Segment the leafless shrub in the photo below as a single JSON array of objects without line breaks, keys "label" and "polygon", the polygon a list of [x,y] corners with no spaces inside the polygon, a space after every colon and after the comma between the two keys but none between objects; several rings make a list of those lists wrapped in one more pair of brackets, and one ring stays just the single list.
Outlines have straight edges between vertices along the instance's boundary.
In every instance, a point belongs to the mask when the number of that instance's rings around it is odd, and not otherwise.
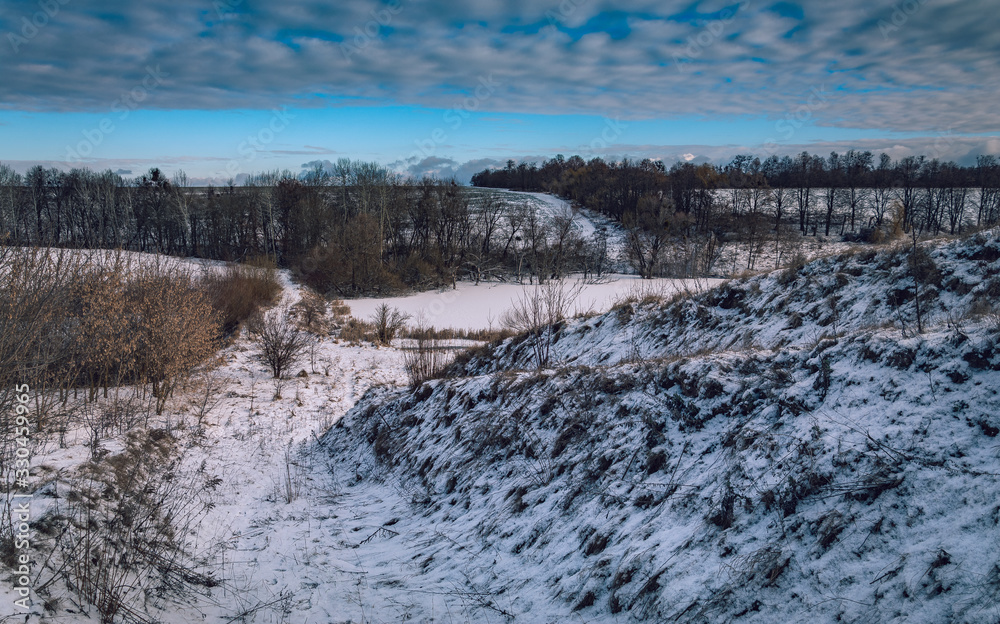
[{"label": "leafless shrub", "polygon": [[525,333],[530,337],[534,360],[538,368],[542,368],[549,363],[554,337],[559,328],[558,324],[566,319],[582,289],[582,281],[569,285],[562,281],[551,280],[545,284],[525,289],[511,308],[505,312],[501,322],[506,328],[517,333]]},{"label": "leafless shrub", "polygon": [[136,335],[135,374],[140,383],[151,383],[154,397],[158,399],[156,409],[157,414],[162,413],[166,402],[181,379],[217,349],[218,328],[211,306],[203,292],[196,288],[189,273],[181,273],[161,268],[142,269],[128,282],[125,295],[128,302],[129,317],[136,322],[129,329]]},{"label": "leafless shrub", "polygon": [[391,307],[385,303],[379,305],[371,319],[374,327],[375,340],[381,344],[388,345],[405,326],[405,322],[409,319],[408,315],[397,309]]},{"label": "leafless shrub", "polygon": [[435,337],[433,330],[413,331],[415,343],[414,347],[404,347],[404,364],[412,387],[417,387],[425,381],[441,376],[444,370],[454,359],[454,355],[441,345],[439,340]]},{"label": "leafless shrub", "polygon": [[261,358],[270,368],[275,379],[281,379],[295,364],[307,344],[305,335],[296,327],[290,323],[286,310],[275,309],[251,318],[248,324],[248,329],[257,341]]},{"label": "leafless shrub", "polygon": [[199,427],[203,427],[206,416],[220,404],[229,385],[228,380],[216,371],[207,370],[202,373],[199,380],[200,386],[199,392],[195,396],[195,413]]},{"label": "leafless shrub", "polygon": [[317,349],[323,337],[328,336],[330,329],[330,323],[327,314],[327,302],[323,297],[312,291],[307,290],[291,310],[295,313],[299,328],[308,334],[306,339],[309,351],[310,367],[312,373],[317,373]]},{"label": "leafless shrub", "polygon": [[[14,385],[26,384],[32,390],[35,438],[65,431],[67,415],[74,412],[69,400],[81,386],[87,389],[84,400],[95,402],[102,388],[104,400],[85,416],[93,437],[122,432],[145,422],[149,386],[157,414],[161,412],[177,384],[216,349],[218,329],[208,298],[190,274],[169,260],[144,259],[122,252],[86,252],[62,250],[0,248],[0,405],[0,414],[8,414]],[[120,391],[109,397],[109,389],[134,383],[138,393],[134,398]],[[16,430],[0,422],[2,432]],[[2,444],[4,448],[17,448],[12,444]]]},{"label": "leafless shrub", "polygon": [[66,378],[73,387],[86,386],[89,390],[89,400],[95,400],[100,389],[107,398],[109,388],[126,384],[151,385],[159,414],[176,386],[192,368],[207,358],[217,347],[218,325],[206,293],[198,286],[190,272],[168,261],[139,261],[131,256],[110,253],[102,257],[94,257],[76,274],[63,293],[65,303],[52,334],[42,338],[58,344],[61,355],[47,371],[49,378]]},{"label": "leafless shrub", "polygon": [[[0,246],[0,491],[5,494],[14,489],[17,464],[18,438],[27,438],[31,445],[40,444],[47,433],[59,429],[67,410],[58,408],[57,403],[68,398],[74,379],[74,368],[66,350],[74,325],[65,321],[72,311],[68,294],[87,269],[87,259],[70,251],[21,248]],[[12,499],[5,495],[0,497],[0,554],[6,558],[14,554],[14,516],[11,512]],[[22,435],[27,429],[29,436]]]},{"label": "leafless shrub", "polygon": [[142,392],[127,388],[116,387],[106,398],[82,402],[74,412],[74,419],[85,424],[88,436],[88,443],[91,448],[92,457],[99,457],[102,452],[100,446],[101,441],[111,436],[124,434],[134,429],[148,426],[151,417],[154,413],[157,399],[150,394],[143,396]]},{"label": "leafless shrub", "polygon": [[325,336],[329,330],[327,315],[328,308],[326,300],[315,292],[306,290],[298,302],[292,307],[292,311],[295,315],[300,329],[318,336]]},{"label": "leafless shrub", "polygon": [[[74,286],[82,279],[89,266],[86,259],[67,251],[0,247],[0,418],[8,418],[13,411],[16,384],[27,384],[35,397],[42,397],[40,391],[46,388],[65,390],[72,381],[72,366],[67,349],[76,323],[66,323],[73,310],[70,295]],[[15,430],[1,420],[3,432]],[[42,418],[45,412],[35,410],[37,417]],[[42,421],[34,424],[45,426]],[[9,466],[13,463],[0,462]]]}]

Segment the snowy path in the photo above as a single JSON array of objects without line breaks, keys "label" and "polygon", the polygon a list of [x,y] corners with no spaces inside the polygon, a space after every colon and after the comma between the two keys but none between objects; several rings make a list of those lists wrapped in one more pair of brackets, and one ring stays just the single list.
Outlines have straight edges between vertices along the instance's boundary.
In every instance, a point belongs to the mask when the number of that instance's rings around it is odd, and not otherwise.
[{"label": "snowy path", "polygon": [[[358,556],[357,543],[386,520],[372,517],[381,502],[363,493],[345,494],[346,475],[331,474],[325,457],[316,449],[316,439],[350,409],[369,387],[380,384],[395,384],[406,380],[399,350],[338,344],[328,339],[318,345],[315,370],[306,357],[302,365],[308,376],[286,380],[279,398],[275,398],[275,383],[256,357],[255,350],[242,339],[227,352],[227,363],[216,372],[228,387],[225,400],[211,415],[202,448],[190,448],[185,459],[188,468],[224,478],[215,507],[201,523],[198,543],[219,563],[214,575],[224,581],[222,590],[214,590],[211,599],[194,608],[213,622],[264,604],[247,622],[279,621],[282,611],[294,621],[331,622],[365,620],[370,599],[365,588],[372,564]],[[190,615],[178,613],[178,623]]]},{"label": "snowy path", "polygon": [[583,208],[574,211],[568,201],[547,193],[542,193],[515,191],[505,191],[511,195],[528,198],[533,206],[544,216],[548,218],[573,214],[574,226],[579,234],[590,241],[602,230],[608,235],[608,257],[617,264],[619,270],[624,268],[626,233],[619,223],[593,211]]}]

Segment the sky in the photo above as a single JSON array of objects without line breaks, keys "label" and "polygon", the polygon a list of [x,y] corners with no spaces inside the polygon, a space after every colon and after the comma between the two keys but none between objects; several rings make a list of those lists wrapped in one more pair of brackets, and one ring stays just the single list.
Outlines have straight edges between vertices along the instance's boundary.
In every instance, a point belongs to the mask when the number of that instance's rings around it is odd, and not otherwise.
[{"label": "sky", "polygon": [[951,0],[723,1],[564,0],[443,2],[436,0],[269,0],[4,0],[0,5],[0,161],[22,172],[36,164],[63,169],[82,167],[137,175],[157,166],[171,175],[183,170],[192,183],[222,183],[255,172],[287,169],[295,173],[344,158],[377,161],[405,175],[452,177],[466,183],[473,172],[512,160],[540,160],[560,154],[617,159],[622,157],[724,163],[739,153],[766,155],[868,149],[898,157],[917,154],[968,164],[980,153],[1000,154],[1000,13],[988,3]]}]

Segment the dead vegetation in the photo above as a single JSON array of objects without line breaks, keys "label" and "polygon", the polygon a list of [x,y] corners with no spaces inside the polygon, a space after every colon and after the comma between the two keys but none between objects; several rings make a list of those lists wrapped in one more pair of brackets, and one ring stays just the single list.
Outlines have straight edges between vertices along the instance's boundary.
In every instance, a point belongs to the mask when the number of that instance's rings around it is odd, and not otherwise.
[{"label": "dead vegetation", "polygon": [[243,264],[230,263],[221,271],[208,271],[201,278],[203,286],[210,297],[212,307],[216,310],[223,334],[229,335],[236,331],[240,325],[264,307],[275,302],[280,290],[273,261],[267,258],[258,258]]},{"label": "dead vegetation", "polygon": [[[65,498],[37,523],[40,533],[32,544],[34,561],[44,562],[35,590],[40,596],[57,595],[56,585],[72,590],[85,610],[95,609],[101,621],[151,621],[142,605],[208,580],[194,571],[186,549],[187,532],[198,520],[211,485],[182,482],[173,471],[178,452],[170,430],[178,423],[164,415],[177,389],[188,382],[195,367],[207,374],[221,339],[221,309],[238,309],[237,302],[225,302],[225,291],[243,302],[244,289],[225,290],[230,279],[210,280],[171,260],[112,251],[80,251],[0,247],[0,454],[0,487],[6,495],[28,487],[14,472],[18,436],[32,452],[46,445],[65,447],[68,435],[85,434],[91,457],[79,470],[49,476],[48,488],[65,488]],[[8,562],[15,542],[10,497],[6,496],[0,531],[0,548]],[[23,397],[25,426],[15,426],[14,396]],[[111,454],[103,443],[112,436],[125,441],[126,451]],[[212,407],[210,383],[201,414]],[[29,479],[30,487],[44,486]]]},{"label": "dead vegetation", "polygon": [[170,597],[177,598],[191,583],[212,588],[217,582],[212,575],[201,572],[188,539],[190,529],[196,526],[209,501],[208,494],[222,481],[208,477],[202,482],[192,482],[176,476],[177,456],[174,439],[164,430],[157,429],[129,434],[125,451],[85,465],[80,473],[64,484],[67,492],[64,503],[45,520],[53,534],[44,542],[57,554],[41,572],[36,593],[47,595],[55,583],[64,582],[81,600],[85,610],[95,609],[101,622],[125,621],[151,624],[149,606]]},{"label": "dead vegetation", "polygon": [[404,348],[404,363],[409,379],[411,387],[416,387],[429,380],[442,376],[444,371],[454,358],[456,351],[448,348],[430,332],[416,332],[416,337],[412,339],[413,345]]},{"label": "dead vegetation", "polygon": [[539,369],[550,364],[551,348],[561,327],[561,323],[571,314],[572,308],[582,289],[582,283],[569,284],[564,281],[551,280],[542,285],[525,289],[511,308],[505,312],[501,322],[505,328],[517,334],[522,334],[529,340],[534,363]]}]

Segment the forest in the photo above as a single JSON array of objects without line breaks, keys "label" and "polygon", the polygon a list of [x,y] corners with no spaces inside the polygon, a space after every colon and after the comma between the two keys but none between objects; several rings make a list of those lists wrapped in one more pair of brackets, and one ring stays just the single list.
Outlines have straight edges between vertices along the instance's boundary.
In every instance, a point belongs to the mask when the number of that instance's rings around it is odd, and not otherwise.
[{"label": "forest", "polygon": [[796,156],[760,158],[748,155],[736,155],[728,165],[677,163],[668,170],[661,161],[624,159],[616,162],[558,156],[540,164],[508,161],[504,169],[487,169],[471,177],[475,186],[553,193],[621,223],[627,232],[627,253],[632,268],[644,277],[710,274],[721,243],[736,242],[745,245],[746,269],[752,269],[765,243],[794,245],[805,236],[837,237],[845,241],[879,243],[907,231],[919,236],[962,233],[966,227],[986,227],[1000,221],[1000,164],[994,155],[979,156],[975,166],[969,167],[913,155],[895,161],[888,155],[852,150],[842,154],[832,152],[828,158],[803,152]]},{"label": "forest", "polygon": [[546,221],[534,209],[496,193],[476,191],[450,181],[405,179],[377,164],[342,159],[334,171],[318,169],[299,177],[288,171],[256,174],[239,185],[192,188],[182,173],[169,178],[158,168],[129,180],[113,173],[77,169],[67,172],[35,166],[23,176],[0,163],[0,229],[9,244],[80,248],[107,248],[233,261],[266,258],[282,268],[290,268],[303,282],[325,294],[346,297],[449,284],[460,278],[483,279],[547,278],[565,271],[591,271],[594,263],[591,243],[571,234],[571,215]]},{"label": "forest", "polygon": [[445,285],[458,279],[542,281],[569,273],[600,275],[610,268],[607,228],[585,237],[573,226],[574,212],[545,217],[514,195],[491,192],[490,188],[552,193],[609,219],[624,235],[624,250],[629,267],[642,277],[710,275],[722,245],[743,244],[750,269],[766,243],[793,245],[807,235],[876,244],[902,232],[960,234],[965,228],[990,226],[1000,220],[1000,164],[994,156],[981,156],[971,168],[923,157],[892,158],[853,150],[844,154],[768,157],[737,156],[727,165],[677,163],[668,170],[662,162],[557,156],[542,163],[514,163],[473,175],[473,189],[449,180],[405,178],[376,163],[341,159],[330,169],[319,167],[297,176],[289,171],[253,174],[240,184],[192,188],[182,172],[168,178],[159,168],[130,179],[114,173],[35,167],[23,175],[0,163],[0,229],[8,244],[120,249],[224,260],[270,259],[322,293],[347,297]]},{"label": "forest", "polygon": [[487,169],[471,177],[473,186],[553,193],[622,221],[632,215],[644,212],[643,201],[655,197],[671,206],[672,211],[689,216],[697,229],[704,230],[714,224],[713,213],[723,211],[735,215],[753,215],[769,209],[777,221],[795,214],[802,235],[822,231],[824,235],[853,233],[881,226],[895,200],[902,205],[907,230],[912,224],[925,234],[956,233],[971,219],[977,227],[994,223],[1000,218],[1000,163],[994,155],[979,155],[975,166],[966,167],[921,156],[909,156],[894,162],[885,152],[876,159],[871,151],[850,150],[844,154],[832,153],[828,158],[803,152],[796,156],[772,156],[764,160],[750,155],[739,155],[726,165],[677,163],[667,170],[661,161],[624,159],[613,163],[596,158],[586,162],[578,155],[567,159],[561,155],[541,163],[508,161],[504,169]]}]

